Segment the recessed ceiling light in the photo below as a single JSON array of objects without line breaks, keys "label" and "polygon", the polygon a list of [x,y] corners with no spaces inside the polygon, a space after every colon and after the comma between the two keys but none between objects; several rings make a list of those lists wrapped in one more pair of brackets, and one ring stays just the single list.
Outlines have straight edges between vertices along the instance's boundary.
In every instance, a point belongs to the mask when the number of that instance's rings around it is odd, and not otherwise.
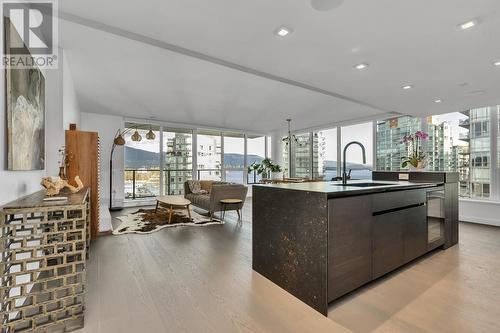
[{"label": "recessed ceiling light", "polygon": [[500,61],[497,61],[493,63],[494,66],[499,67],[500,67]]},{"label": "recessed ceiling light", "polygon": [[279,36],[282,37],[284,37],[290,34],[291,32],[292,31],[288,28],[282,26],[277,29],[275,33]]},{"label": "recessed ceiling light", "polygon": [[361,70],[365,69],[370,65],[366,63],[361,63],[354,66],[354,67],[359,70]]},{"label": "recessed ceiling light", "polygon": [[462,30],[466,30],[471,28],[477,25],[477,20],[472,20],[459,24],[459,28]]},{"label": "recessed ceiling light", "polygon": [[405,85],[401,87],[403,88],[401,89],[408,90],[412,88],[412,85]]},{"label": "recessed ceiling light", "polygon": [[433,102],[437,103],[441,103],[443,101],[441,99],[437,99]]}]

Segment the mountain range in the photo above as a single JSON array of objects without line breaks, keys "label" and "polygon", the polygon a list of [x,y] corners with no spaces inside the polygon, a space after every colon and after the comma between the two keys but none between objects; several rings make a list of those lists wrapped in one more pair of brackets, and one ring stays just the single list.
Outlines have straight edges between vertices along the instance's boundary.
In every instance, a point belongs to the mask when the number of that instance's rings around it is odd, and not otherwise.
[{"label": "mountain range", "polygon": [[[148,151],[125,146],[125,169],[147,169],[152,168],[159,169],[160,154],[158,153]],[[236,168],[242,168],[244,164],[244,155],[236,153],[228,153],[224,155],[224,162],[226,166],[230,166]],[[372,165],[365,165],[357,163],[353,163],[347,162],[347,169],[358,170],[372,170]],[[256,155],[248,155],[247,163],[250,165],[255,162],[260,163],[263,159],[263,157]],[[327,160],[325,163],[325,170],[337,170],[337,162]]]}]

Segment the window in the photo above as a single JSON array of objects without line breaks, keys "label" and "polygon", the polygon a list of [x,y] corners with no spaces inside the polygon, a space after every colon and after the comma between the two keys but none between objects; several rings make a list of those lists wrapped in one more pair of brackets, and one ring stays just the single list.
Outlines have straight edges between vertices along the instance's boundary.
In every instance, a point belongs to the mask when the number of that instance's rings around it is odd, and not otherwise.
[{"label": "window", "polygon": [[203,130],[199,130],[197,137],[198,145],[202,148],[198,153],[198,163],[203,167],[198,169],[198,179],[203,180],[221,180],[221,159],[222,155],[221,137],[221,133],[212,131]]},{"label": "window", "polygon": [[[377,169],[382,170],[401,170],[400,159],[407,153],[400,141],[404,135],[412,134],[421,129],[429,134],[429,139],[423,149],[426,156],[427,170],[438,171],[459,171],[460,196],[480,199],[490,197],[492,167],[491,162],[491,116],[493,111],[499,114],[498,107],[486,107],[460,112],[456,112],[429,117],[424,119],[405,116],[384,121],[377,122]],[[497,163],[500,167],[500,158]]]},{"label": "window", "polygon": [[337,168],[337,151],[338,153],[337,144],[337,128],[323,130],[315,133],[314,133],[317,137],[317,152],[315,151],[318,157],[317,160],[317,167],[313,169],[313,174],[314,178],[322,178],[325,180],[331,180],[339,175]]},{"label": "window", "polygon": [[192,130],[178,129],[173,129],[163,128],[163,143],[164,165],[164,193],[172,195],[179,195],[184,194],[184,181],[192,179]]},{"label": "window", "polygon": [[[126,199],[131,199],[153,197],[160,194],[160,142],[159,127],[142,124],[126,123],[125,127],[130,131],[125,134],[124,160],[124,190]],[[131,137],[137,132],[141,136],[141,141],[133,141]],[[147,135],[150,130],[154,133],[154,139],[148,139]]]},{"label": "window", "polygon": [[224,163],[225,181],[229,182],[238,183],[244,183],[244,173],[245,169],[244,158],[244,135],[240,133],[224,133],[223,140],[224,138]]},{"label": "window", "polygon": [[[247,162],[249,166],[253,163],[261,163],[264,159],[266,155],[266,136],[255,136],[249,135],[247,138]],[[248,183],[251,184],[257,183],[261,180],[262,176],[257,174],[256,172],[252,172],[247,175],[248,179]]]},{"label": "window", "polygon": [[[292,171],[293,177],[307,178],[311,178],[311,163],[312,159],[311,150],[311,140],[310,133],[302,134],[296,135],[296,141],[292,143],[292,151],[294,164],[293,173]],[[317,155],[316,160],[317,162]]]},{"label": "window", "polygon": [[400,142],[402,137],[416,132],[416,131],[421,129],[421,119],[407,116],[397,118],[394,118],[377,122],[376,162],[376,169],[382,171],[395,171],[400,170],[401,162],[402,157],[406,156],[407,152],[406,148]]},{"label": "window", "polygon": [[361,150],[358,146],[351,146],[347,152],[347,169],[350,170],[352,179],[371,179],[372,177],[371,172],[373,168],[372,166],[373,156],[373,123],[369,122],[350,126],[341,127],[341,134],[342,142],[341,146],[343,151],[344,147],[351,141],[357,141],[364,145],[366,152],[366,164],[363,164],[363,160]]}]

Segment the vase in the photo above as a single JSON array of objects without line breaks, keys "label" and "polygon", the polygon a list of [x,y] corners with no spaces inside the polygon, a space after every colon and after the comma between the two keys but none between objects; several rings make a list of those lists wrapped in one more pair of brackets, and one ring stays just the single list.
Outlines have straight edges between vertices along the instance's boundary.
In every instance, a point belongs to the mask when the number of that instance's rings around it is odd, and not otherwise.
[{"label": "vase", "polygon": [[65,171],[65,167],[59,167],[59,178],[63,180],[67,180],[66,177]]},{"label": "vase", "polygon": [[410,164],[409,169],[410,171],[419,172],[424,171],[425,169],[425,165],[424,161],[419,161],[416,167]]},{"label": "vase", "polygon": [[271,178],[274,179],[279,179],[283,177],[282,172],[272,172],[271,174]]}]

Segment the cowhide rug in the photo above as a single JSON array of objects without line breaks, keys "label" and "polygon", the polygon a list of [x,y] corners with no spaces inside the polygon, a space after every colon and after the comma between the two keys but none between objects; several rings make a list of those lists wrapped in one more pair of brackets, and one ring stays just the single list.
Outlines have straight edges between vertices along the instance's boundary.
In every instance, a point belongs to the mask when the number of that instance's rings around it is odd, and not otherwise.
[{"label": "cowhide rug", "polygon": [[223,225],[225,222],[214,218],[211,222],[210,217],[202,215],[192,210],[191,211],[191,219],[187,216],[187,212],[185,209],[181,210],[174,210],[171,224],[168,224],[168,210],[159,207],[157,213],[155,213],[155,209],[140,209],[137,211],[121,217],[116,217],[122,222],[118,227],[113,230],[113,234],[117,235],[133,233],[144,234],[149,234],[160,230],[166,228],[182,226],[197,227],[201,227],[213,225]]}]

